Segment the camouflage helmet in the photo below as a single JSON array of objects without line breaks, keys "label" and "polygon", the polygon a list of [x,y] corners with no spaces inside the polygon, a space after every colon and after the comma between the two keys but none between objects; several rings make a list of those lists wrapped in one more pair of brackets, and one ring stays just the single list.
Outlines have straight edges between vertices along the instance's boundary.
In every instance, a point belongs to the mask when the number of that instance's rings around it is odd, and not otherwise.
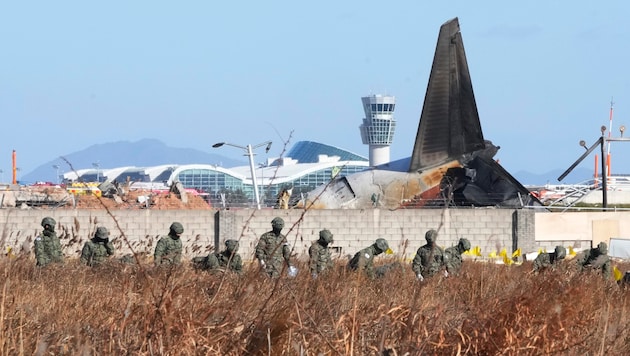
[{"label": "camouflage helmet", "polygon": [[56,225],[56,221],[51,217],[44,217],[41,222],[41,226],[44,227],[47,225],[49,225],[52,227],[54,227]]},{"label": "camouflage helmet", "polygon": [[279,217],[275,217],[271,222],[272,227],[274,228],[278,228],[282,229],[284,226],[284,221],[283,219]]},{"label": "camouflage helmet", "polygon": [[559,246],[556,246],[554,251],[556,256],[556,259],[564,259],[566,256],[566,250],[563,246],[557,245]]},{"label": "camouflage helmet", "polygon": [[333,235],[328,229],[324,229],[319,232],[319,240],[327,244],[332,243],[333,241]]},{"label": "camouflage helmet", "polygon": [[607,244],[604,242],[600,242],[597,247],[598,252],[603,255],[607,254],[608,250]]},{"label": "camouflage helmet", "polygon": [[388,242],[383,238],[379,238],[375,241],[374,245],[377,249],[383,252],[387,251],[389,249]]},{"label": "camouflage helmet", "polygon": [[433,243],[436,241],[437,235],[437,231],[433,229],[429,229],[425,234],[425,238],[427,242],[432,244]]},{"label": "camouflage helmet", "polygon": [[460,238],[458,244],[463,251],[467,251],[470,250],[471,246],[471,245],[468,239],[464,238]]},{"label": "camouflage helmet", "polygon": [[231,239],[229,239],[225,241],[225,243],[226,249],[231,252],[234,253],[238,250],[239,245],[237,240]]},{"label": "camouflage helmet", "polygon": [[109,237],[109,233],[107,228],[105,227],[98,227],[95,233],[95,237],[101,239],[106,239]]},{"label": "camouflage helmet", "polygon": [[173,222],[170,226],[170,231],[176,233],[176,234],[180,234],[184,232],[184,229],[182,224],[178,222]]}]

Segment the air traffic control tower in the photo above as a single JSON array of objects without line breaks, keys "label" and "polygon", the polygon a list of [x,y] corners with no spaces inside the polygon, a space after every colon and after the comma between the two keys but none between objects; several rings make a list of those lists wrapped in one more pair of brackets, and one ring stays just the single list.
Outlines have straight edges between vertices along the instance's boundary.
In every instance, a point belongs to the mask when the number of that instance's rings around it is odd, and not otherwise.
[{"label": "air traffic control tower", "polygon": [[363,144],[369,145],[369,163],[372,167],[390,162],[390,145],[392,144],[396,122],[394,118],[395,101],[395,97],[391,96],[376,95],[366,97],[362,97],[362,101],[365,114],[360,130]]}]

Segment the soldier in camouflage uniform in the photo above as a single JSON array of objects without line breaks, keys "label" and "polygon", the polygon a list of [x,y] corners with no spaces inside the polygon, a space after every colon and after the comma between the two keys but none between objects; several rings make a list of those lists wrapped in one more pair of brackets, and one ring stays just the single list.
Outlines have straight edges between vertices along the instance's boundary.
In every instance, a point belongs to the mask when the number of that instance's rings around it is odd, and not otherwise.
[{"label": "soldier in camouflage uniform", "polygon": [[606,242],[600,242],[596,248],[592,248],[585,252],[579,257],[577,259],[578,270],[583,271],[587,269],[601,270],[602,275],[606,278],[610,278],[612,275],[612,263],[610,259],[607,254],[608,250]]},{"label": "soldier in camouflage uniform", "polygon": [[[427,243],[419,248],[412,262],[412,269],[416,274],[417,278],[422,281],[427,277],[433,276],[442,270],[444,263],[444,253],[441,247],[436,244],[437,231],[432,229],[425,232],[425,238]],[[446,277],[449,273],[445,271]]]},{"label": "soldier in camouflage uniform", "polygon": [[193,258],[193,264],[196,269],[207,270],[232,271],[240,274],[243,272],[242,260],[241,256],[237,253],[238,249],[238,241],[230,239],[225,241],[226,249],[218,253],[211,253],[207,256]]},{"label": "soldier in camouflage uniform", "polygon": [[470,250],[471,246],[470,241],[464,238],[460,238],[458,244],[454,246],[447,248],[444,252],[444,263],[448,274],[458,274],[463,264],[462,253]]},{"label": "soldier in camouflage uniform", "polygon": [[85,243],[81,253],[80,259],[81,263],[91,266],[96,266],[102,263],[110,256],[114,255],[114,248],[112,244],[109,240],[109,231],[104,227],[98,227],[93,238]]},{"label": "soldier in camouflage uniform", "polygon": [[541,253],[534,259],[533,266],[533,272],[538,273],[545,269],[549,267],[554,267],[558,262],[566,257],[566,249],[562,246],[559,245],[555,247],[554,252],[548,253]]},{"label": "soldier in camouflage uniform", "polygon": [[154,253],[154,262],[156,266],[169,264],[174,265],[179,265],[181,262],[182,248],[182,244],[180,237],[184,230],[183,225],[178,222],[173,222],[170,227],[169,234],[160,238],[157,243]]},{"label": "soldier in camouflage uniform", "polygon": [[374,269],[374,257],[384,252],[391,253],[391,251],[389,248],[388,243],[384,238],[379,238],[370,246],[357,252],[350,260],[348,264],[348,269],[356,271],[364,271],[368,277],[373,278],[377,276]]},{"label": "soldier in camouflage uniform", "polygon": [[333,265],[332,259],[328,247],[329,244],[333,242],[333,234],[329,230],[325,229],[319,232],[319,239],[309,247],[309,264],[311,275],[315,278],[324,271],[332,269]]},{"label": "soldier in camouflage uniform", "polygon": [[259,240],[255,250],[255,255],[258,260],[261,267],[268,275],[275,278],[280,276],[284,263],[286,263],[289,268],[289,273],[292,274],[296,269],[290,262],[290,253],[291,251],[285,236],[281,232],[284,226],[284,221],[281,217],[276,217],[271,221],[272,230],[263,234]]},{"label": "soldier in camouflage uniform", "polygon": [[41,221],[41,225],[44,229],[42,233],[37,237],[35,239],[34,244],[35,256],[37,261],[36,265],[42,267],[46,266],[50,263],[59,263],[63,262],[63,256],[60,241],[54,230],[55,229],[56,221],[51,217],[46,217]]},{"label": "soldier in camouflage uniform", "polygon": [[232,271],[241,274],[243,270],[242,261],[241,256],[237,253],[239,245],[237,240],[230,239],[225,241],[226,249],[217,254],[216,257],[220,268],[226,270]]}]

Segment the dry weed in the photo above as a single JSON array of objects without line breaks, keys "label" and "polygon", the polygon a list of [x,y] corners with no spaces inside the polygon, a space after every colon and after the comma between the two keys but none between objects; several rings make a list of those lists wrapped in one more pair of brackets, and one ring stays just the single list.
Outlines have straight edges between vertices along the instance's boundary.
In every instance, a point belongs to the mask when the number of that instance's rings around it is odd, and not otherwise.
[{"label": "dry weed", "polygon": [[172,269],[125,265],[115,262],[96,268],[87,268],[73,261],[43,269],[35,267],[32,259],[19,258],[1,258],[0,354],[27,354],[244,355],[459,355],[493,355],[590,354],[623,355],[630,349],[628,306],[628,292],[594,274],[576,274],[571,266],[535,276],[530,273],[531,264],[510,267],[468,262],[459,277],[434,278],[422,283],[417,282],[410,270],[392,270],[386,278],[371,280],[359,274],[349,273],[340,262],[335,271],[313,281],[307,272],[293,279],[283,278],[272,280],[264,276],[252,265],[243,276],[200,273],[187,266]]}]

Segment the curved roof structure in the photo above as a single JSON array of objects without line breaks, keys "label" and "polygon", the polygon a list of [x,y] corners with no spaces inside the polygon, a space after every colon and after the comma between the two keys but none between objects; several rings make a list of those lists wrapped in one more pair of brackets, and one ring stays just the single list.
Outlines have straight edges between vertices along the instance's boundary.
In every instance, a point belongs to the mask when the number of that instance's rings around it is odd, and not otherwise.
[{"label": "curved roof structure", "polygon": [[295,144],[287,154],[287,156],[301,163],[316,163],[320,162],[319,155],[334,156],[338,156],[340,161],[369,161],[366,157],[361,156],[340,148],[312,141],[300,141]]}]

